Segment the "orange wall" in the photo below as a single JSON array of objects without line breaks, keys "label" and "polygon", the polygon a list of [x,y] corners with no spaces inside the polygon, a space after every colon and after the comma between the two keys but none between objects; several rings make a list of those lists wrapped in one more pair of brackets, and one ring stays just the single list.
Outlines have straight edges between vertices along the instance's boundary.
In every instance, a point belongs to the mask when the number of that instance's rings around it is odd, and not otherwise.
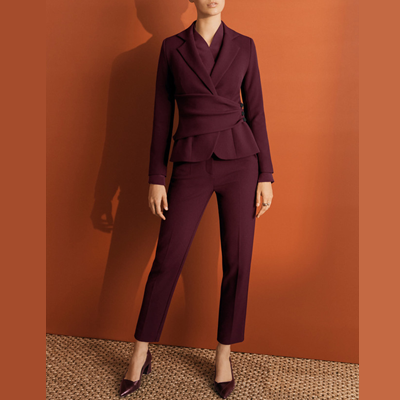
[{"label": "orange wall", "polygon": [[[267,354],[358,363],[358,31],[356,2],[343,0],[329,1],[293,0],[244,2],[237,0],[227,0],[222,16],[228,27],[255,38],[262,77],[267,125],[275,174],[273,206],[257,221],[250,286],[245,342],[231,346],[232,350]],[[187,27],[196,17],[195,7],[186,0],[159,1],[66,0],[48,3],[47,157],[47,333],[132,341],[146,280],[154,255],[160,220],[149,212],[147,202],[148,187],[147,178],[157,60],[162,39]],[[213,196],[202,219],[173,298],[160,343],[196,347],[215,348],[220,284],[222,276],[217,204]],[[115,155],[105,174],[106,187],[112,189],[116,177],[123,188],[110,254],[111,235],[94,229],[89,218],[93,203],[93,194],[102,156],[106,133]],[[114,216],[118,206],[118,193],[113,200]],[[109,91],[111,68],[116,58],[115,68]]]}]

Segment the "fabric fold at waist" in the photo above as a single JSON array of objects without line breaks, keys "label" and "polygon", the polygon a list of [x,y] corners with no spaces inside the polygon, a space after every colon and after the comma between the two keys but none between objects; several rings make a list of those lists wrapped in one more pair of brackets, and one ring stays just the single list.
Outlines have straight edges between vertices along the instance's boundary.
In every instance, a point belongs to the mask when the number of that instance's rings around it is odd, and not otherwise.
[{"label": "fabric fold at waist", "polygon": [[235,102],[226,98],[217,95],[207,94],[184,94],[175,96],[178,105],[179,113],[179,123],[173,138],[175,140],[187,137],[221,131],[231,128],[240,123],[244,123],[240,102]]}]

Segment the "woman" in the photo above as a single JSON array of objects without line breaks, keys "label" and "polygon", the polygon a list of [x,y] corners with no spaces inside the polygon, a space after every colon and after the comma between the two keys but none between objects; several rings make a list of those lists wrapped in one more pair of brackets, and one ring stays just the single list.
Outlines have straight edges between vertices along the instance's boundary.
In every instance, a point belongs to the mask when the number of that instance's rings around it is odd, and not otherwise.
[{"label": "woman", "polygon": [[[147,282],[142,305],[135,332],[135,346],[129,367],[121,383],[120,396],[126,396],[139,388],[142,374],[151,372],[151,355],[148,349],[149,342],[159,341],[172,296],[201,217],[212,194],[216,192],[219,212],[223,270],[218,326],[214,387],[221,397],[225,398],[232,392],[235,385],[230,355],[230,345],[244,340],[247,300],[255,221],[269,209],[272,199],[273,170],[265,121],[261,84],[254,40],[229,28],[220,18],[226,1],[190,0],[197,7],[197,19],[185,30],[164,40],[161,48],[157,73],[154,115],[149,172],[149,206],[153,214],[162,218],[155,258]],[[165,185],[171,138],[175,138],[170,160],[174,164],[167,195]],[[176,133],[172,136],[175,100],[179,110],[179,125]],[[263,200],[261,209],[257,212],[261,196]]]}]

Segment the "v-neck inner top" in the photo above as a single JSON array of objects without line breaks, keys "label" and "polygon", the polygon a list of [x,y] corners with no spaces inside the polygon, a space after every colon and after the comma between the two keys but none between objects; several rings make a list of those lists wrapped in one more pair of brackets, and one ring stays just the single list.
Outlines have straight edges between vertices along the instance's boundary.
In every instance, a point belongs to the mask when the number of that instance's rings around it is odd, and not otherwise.
[{"label": "v-neck inner top", "polygon": [[210,47],[204,38],[199,34],[195,28],[195,24],[193,24],[193,31],[196,47],[199,55],[208,73],[211,74],[212,70],[214,66],[222,45],[224,33],[224,30],[222,22],[221,23],[215,34],[213,38]]}]

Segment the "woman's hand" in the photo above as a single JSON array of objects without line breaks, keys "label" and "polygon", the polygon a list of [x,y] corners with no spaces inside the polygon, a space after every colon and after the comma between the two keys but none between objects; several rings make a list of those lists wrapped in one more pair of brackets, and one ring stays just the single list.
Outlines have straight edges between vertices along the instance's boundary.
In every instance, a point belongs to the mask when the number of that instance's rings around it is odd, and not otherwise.
[{"label": "woman's hand", "polygon": [[154,184],[150,184],[148,200],[149,206],[153,214],[160,216],[164,221],[166,218],[163,213],[164,209],[168,211],[168,206],[166,189],[164,185]]},{"label": "woman's hand", "polygon": [[263,205],[256,216],[258,218],[262,215],[270,208],[272,201],[273,196],[272,187],[272,183],[270,182],[258,182],[256,196],[256,206],[257,208],[260,204],[260,195],[262,198],[262,202],[265,204],[269,204],[267,205]]}]

